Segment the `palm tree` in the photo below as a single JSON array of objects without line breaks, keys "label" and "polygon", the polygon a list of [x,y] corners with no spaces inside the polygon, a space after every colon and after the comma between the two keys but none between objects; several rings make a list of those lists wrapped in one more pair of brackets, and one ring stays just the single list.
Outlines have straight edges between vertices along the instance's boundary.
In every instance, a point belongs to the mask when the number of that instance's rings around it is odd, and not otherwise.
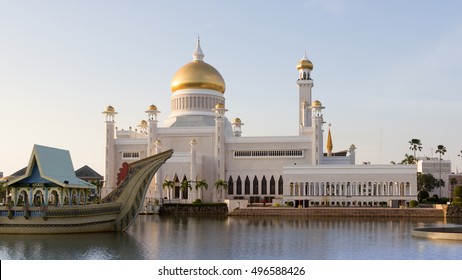
[{"label": "palm tree", "polygon": [[[198,180],[200,181],[196,181],[195,188],[196,190],[201,192],[202,193],[201,189],[206,189],[207,191],[208,187],[208,183],[204,180]],[[202,195],[201,194],[199,198],[202,199]]]},{"label": "palm tree", "polygon": [[441,156],[445,154],[447,151],[445,146],[443,145],[438,145],[437,148],[436,153],[440,154],[439,155],[439,180],[438,184],[440,191],[440,198],[441,196]]},{"label": "palm tree", "polygon": [[222,191],[223,189],[227,189],[228,185],[226,181],[221,179],[220,179],[215,182],[215,186],[217,190],[219,193],[219,198],[223,197],[222,196]]},{"label": "palm tree", "polygon": [[[186,193],[186,192],[189,188],[190,190],[192,189],[191,182],[185,179],[184,178],[180,185],[180,190],[182,194],[187,194]],[[186,203],[187,196],[185,195],[184,195],[185,203]]]},{"label": "palm tree", "polygon": [[415,164],[416,162],[415,157],[411,155],[405,154],[405,158],[399,163],[402,164]]},{"label": "palm tree", "polygon": [[410,149],[414,151],[414,159],[416,159],[416,152],[417,150],[421,151],[422,149],[422,144],[420,139],[412,139],[408,142],[411,146]]},{"label": "palm tree", "polygon": [[167,188],[168,195],[169,197],[169,202],[171,199],[171,192],[169,190],[173,189],[175,184],[174,181],[168,180],[164,180],[163,184],[162,185],[162,186],[164,189]]}]

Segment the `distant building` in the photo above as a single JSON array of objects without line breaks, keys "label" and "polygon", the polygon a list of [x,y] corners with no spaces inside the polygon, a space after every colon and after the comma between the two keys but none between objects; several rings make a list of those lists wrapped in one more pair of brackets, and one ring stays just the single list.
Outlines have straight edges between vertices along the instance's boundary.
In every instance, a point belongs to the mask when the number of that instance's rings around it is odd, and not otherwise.
[{"label": "distant building", "polygon": [[80,179],[92,184],[96,186],[96,189],[91,194],[92,197],[101,197],[101,188],[103,184],[104,177],[87,165],[85,165],[75,171],[76,176]]},{"label": "distant building", "polygon": [[444,182],[444,186],[439,189],[434,189],[430,194],[430,196],[435,194],[441,197],[449,197],[450,193],[449,189],[450,185],[450,181],[449,176],[451,173],[451,160],[441,160],[437,157],[417,157],[417,171],[421,173],[427,174],[431,174],[437,179],[441,178]]}]

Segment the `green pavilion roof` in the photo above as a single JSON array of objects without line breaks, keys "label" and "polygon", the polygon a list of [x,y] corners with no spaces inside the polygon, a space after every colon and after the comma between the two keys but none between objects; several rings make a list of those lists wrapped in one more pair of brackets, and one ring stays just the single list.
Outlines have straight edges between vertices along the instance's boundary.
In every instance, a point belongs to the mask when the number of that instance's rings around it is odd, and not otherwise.
[{"label": "green pavilion roof", "polygon": [[29,164],[26,169],[25,174],[16,178],[8,183],[10,186],[16,183],[35,183],[51,182],[63,187],[80,188],[88,188],[93,189],[97,187],[76,177],[69,151],[61,149],[43,146],[35,144],[30,159]]}]

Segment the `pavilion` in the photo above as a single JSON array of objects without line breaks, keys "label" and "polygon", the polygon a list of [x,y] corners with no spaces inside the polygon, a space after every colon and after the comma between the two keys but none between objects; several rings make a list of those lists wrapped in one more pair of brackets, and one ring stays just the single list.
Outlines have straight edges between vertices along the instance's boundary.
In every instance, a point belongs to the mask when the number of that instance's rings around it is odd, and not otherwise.
[{"label": "pavilion", "polygon": [[13,206],[56,206],[86,204],[88,196],[91,191],[96,189],[96,186],[78,178],[75,173],[69,151],[55,148],[38,145],[34,145],[32,153],[24,174],[7,181],[3,183],[7,187],[8,201]]}]

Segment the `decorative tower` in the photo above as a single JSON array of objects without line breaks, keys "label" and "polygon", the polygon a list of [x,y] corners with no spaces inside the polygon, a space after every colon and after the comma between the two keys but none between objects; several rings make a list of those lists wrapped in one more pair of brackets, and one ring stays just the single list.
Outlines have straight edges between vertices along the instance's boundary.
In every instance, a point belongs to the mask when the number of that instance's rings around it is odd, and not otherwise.
[{"label": "decorative tower", "polygon": [[117,113],[113,106],[109,106],[102,112],[106,117],[106,148],[105,159],[106,157],[105,166],[105,182],[101,192],[101,196],[103,197],[110,193],[116,186],[115,159],[115,116]]},{"label": "decorative tower", "polygon": [[150,105],[146,111],[144,112],[148,114],[148,141],[147,152],[147,156],[150,156],[155,154],[153,149],[154,147],[154,143],[157,139],[157,123],[158,125],[157,115],[161,112],[156,109],[158,108],[154,105]]},{"label": "decorative tower", "polygon": [[[225,158],[224,154],[225,154],[224,148],[225,136],[225,112],[227,111],[223,103],[217,103],[214,109],[215,115],[215,160],[216,180],[224,180],[225,174]],[[223,201],[223,191],[219,196],[216,189],[214,189],[214,201]]]},{"label": "decorative tower", "polygon": [[326,148],[327,150],[327,156],[330,157],[332,156],[333,145],[332,140],[331,131],[330,126],[331,128],[331,124],[329,124],[329,128],[328,132]]},{"label": "decorative tower", "polygon": [[[160,112],[155,105],[150,105],[145,112],[148,116],[148,121],[146,127],[148,139],[147,146],[147,156],[151,156],[157,153],[156,151],[155,142],[157,139],[157,125],[158,123],[157,116]],[[148,207],[150,207],[153,201],[160,198],[158,195],[159,193],[158,189],[161,188],[162,182],[158,182],[156,175],[151,182],[145,198],[145,202]]]},{"label": "decorative tower", "polygon": [[323,155],[323,129],[322,131],[323,119],[322,110],[324,108],[319,100],[315,100],[310,108],[312,112],[313,135],[312,148],[312,165],[320,165]]},{"label": "decorative tower", "polygon": [[311,127],[311,114],[309,106],[311,103],[311,95],[312,87],[314,86],[313,81],[310,76],[313,66],[312,61],[308,60],[306,53],[297,65],[299,76],[297,82],[298,87],[299,85],[299,97],[300,111],[299,113],[300,135],[304,134],[305,130],[304,128]]},{"label": "decorative tower", "polygon": [[350,163],[354,165],[355,163],[355,154],[356,148],[354,144],[352,144],[349,149],[348,151],[350,155]]},{"label": "decorative tower", "polygon": [[[155,199],[157,199],[160,201],[161,201],[163,196],[162,193],[162,183],[163,185],[162,177],[163,179],[162,172],[162,166],[161,166],[156,173],[154,177],[155,187]],[[162,145],[161,140],[158,139],[155,143],[154,145],[155,147],[155,154],[158,154],[162,152]]]},{"label": "decorative tower", "polygon": [[235,137],[240,137],[242,133],[241,126],[244,125],[241,120],[240,118],[235,118],[232,124],[233,128],[233,133]]},{"label": "decorative tower", "polygon": [[196,164],[197,146],[197,142],[194,137],[190,142],[191,163],[190,168],[190,174],[191,184],[192,190],[190,200],[191,198],[193,202],[195,200],[199,197],[198,193],[198,191],[196,188],[196,182],[197,178],[196,169]]}]

